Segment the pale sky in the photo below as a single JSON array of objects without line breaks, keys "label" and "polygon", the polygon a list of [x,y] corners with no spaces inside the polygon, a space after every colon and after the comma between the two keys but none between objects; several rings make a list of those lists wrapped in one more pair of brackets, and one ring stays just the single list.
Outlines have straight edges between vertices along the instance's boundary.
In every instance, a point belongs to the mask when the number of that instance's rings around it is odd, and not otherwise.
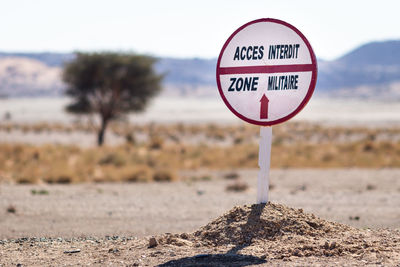
[{"label": "pale sky", "polygon": [[252,20],[269,17],[283,20],[297,27],[309,40],[318,58],[327,59],[334,59],[362,44],[373,41],[400,39],[400,0],[374,0],[370,1],[352,0],[319,1],[279,0],[200,0],[196,1],[182,0],[155,0],[151,1],[105,0],[0,0],[0,51],[25,52],[41,52],[46,51],[59,52],[112,50],[144,53],[159,56],[216,58],[226,39],[240,26]]}]

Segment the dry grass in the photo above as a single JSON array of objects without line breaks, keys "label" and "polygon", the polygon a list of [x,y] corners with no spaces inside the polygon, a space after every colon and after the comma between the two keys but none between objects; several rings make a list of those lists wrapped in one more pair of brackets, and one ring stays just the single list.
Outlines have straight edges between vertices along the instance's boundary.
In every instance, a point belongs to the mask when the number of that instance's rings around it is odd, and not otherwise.
[{"label": "dry grass", "polygon": [[[177,174],[179,170],[220,169],[258,168],[258,143],[259,127],[248,125],[233,126],[199,125],[154,125],[128,126],[124,128],[119,123],[111,126],[111,131],[125,137],[130,133],[139,134],[149,137],[139,143],[132,134],[125,145],[110,147],[101,147],[83,148],[75,146],[55,145],[44,145],[0,144],[0,181],[14,181],[18,183],[37,183],[41,182],[52,183],[101,182],[111,181],[122,182],[173,181],[180,179]],[[355,167],[367,168],[400,167],[400,128],[380,129],[328,127],[304,123],[289,123],[274,127],[271,168],[332,168]],[[23,131],[64,131],[91,130],[78,125],[69,126],[44,124],[42,125],[28,125]],[[16,125],[0,125],[0,130],[15,130]]]},{"label": "dry grass", "polygon": [[[124,122],[113,122],[108,129],[109,133],[118,136],[123,137],[128,144],[141,144],[145,143],[155,149],[161,149],[164,145],[173,144],[198,145],[202,143],[209,145],[225,145],[258,144],[259,134],[259,127],[247,124],[237,125],[193,124],[154,124],[134,125]],[[322,125],[303,122],[289,122],[284,124],[273,127],[273,141],[275,145],[290,145],[296,143],[319,144],[325,143],[330,144],[353,143],[358,141],[383,142],[395,142],[400,141],[400,127],[383,128],[352,127],[336,126],[320,126]],[[38,134],[55,132],[68,134],[75,131],[96,134],[96,125],[79,122],[68,124],[45,123],[27,124],[21,124],[9,122],[4,122],[0,124],[0,131],[10,132],[15,131],[20,131],[24,133],[32,132]],[[137,135],[144,137],[144,141],[137,137]]]},{"label": "dry grass", "polygon": [[[196,146],[174,145],[165,146],[161,149],[155,149],[148,145],[108,147],[83,149],[78,147],[50,145],[39,146],[3,144],[0,147],[0,180],[11,180],[20,183],[37,183],[41,181],[48,183],[70,183],[92,181],[96,182],[115,181],[139,182],[154,181],[174,181],[178,179],[176,170],[215,169],[222,169],[257,168],[258,152],[258,146],[254,144],[244,145],[234,145],[226,147],[200,145]],[[313,144],[273,145],[271,167],[276,168],[332,168],[355,167],[370,168],[393,167],[400,167],[400,143],[374,142],[370,143],[360,142],[345,144]]]}]

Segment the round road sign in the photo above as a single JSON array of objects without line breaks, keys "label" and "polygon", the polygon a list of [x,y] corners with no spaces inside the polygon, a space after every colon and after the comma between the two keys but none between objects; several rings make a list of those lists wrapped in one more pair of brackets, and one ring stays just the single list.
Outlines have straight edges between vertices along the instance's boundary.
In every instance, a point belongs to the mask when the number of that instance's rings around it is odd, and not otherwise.
[{"label": "round road sign", "polygon": [[237,116],[249,123],[265,126],[271,126],[288,120],[297,114],[305,106],[312,95],[315,87],[317,76],[317,64],[315,55],[310,44],[302,33],[293,26],[280,20],[267,18],[252,21],[242,26],[233,33],[224,44],[218,59],[216,75],[219,92],[228,108]]}]

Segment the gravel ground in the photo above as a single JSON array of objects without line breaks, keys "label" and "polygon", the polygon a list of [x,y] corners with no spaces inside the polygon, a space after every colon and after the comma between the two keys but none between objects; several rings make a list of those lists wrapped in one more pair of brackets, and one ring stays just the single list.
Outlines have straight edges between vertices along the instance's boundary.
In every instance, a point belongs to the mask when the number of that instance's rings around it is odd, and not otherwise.
[{"label": "gravel ground", "polygon": [[400,230],[380,230],[360,229],[334,222],[327,221],[303,210],[290,208],[280,204],[269,203],[265,204],[237,206],[198,230],[190,233],[173,234],[169,233],[148,238],[122,237],[117,236],[101,238],[25,238],[4,240],[0,241],[0,266],[166,266],[297,266],[398,266],[400,262]]},{"label": "gravel ground", "polygon": [[[156,250],[148,250],[149,236],[155,235],[158,239],[164,233],[192,233],[235,206],[254,203],[256,195],[256,182],[257,170],[233,171],[240,176],[239,180],[250,185],[247,190],[240,192],[226,191],[227,186],[237,181],[223,178],[226,172],[209,172],[210,176],[215,177],[210,181],[186,181],[171,183],[93,184],[55,185],[22,185],[0,184],[0,266],[23,266],[108,264],[126,266],[150,266],[188,257],[213,258],[216,263],[229,259],[224,256],[230,247],[217,247],[168,244],[158,246]],[[361,169],[317,170],[271,170],[271,186],[270,197],[271,201],[302,209],[325,219],[342,223],[362,229],[391,228],[380,232],[376,236],[382,236],[382,243],[390,236],[395,236],[399,240],[397,231],[400,227],[400,169],[365,170]],[[288,257],[293,265],[362,265],[362,259],[347,256],[321,257],[316,256],[304,257]],[[239,266],[247,266],[253,264],[286,264],[285,259],[274,259],[264,258],[267,262],[251,261],[262,259],[239,258],[243,256],[233,256],[231,260],[241,262]],[[369,264],[396,266],[400,261],[385,254],[380,258],[377,251],[375,258],[365,261]],[[384,261],[385,257],[392,260]],[[197,256],[205,254],[209,256]]]}]

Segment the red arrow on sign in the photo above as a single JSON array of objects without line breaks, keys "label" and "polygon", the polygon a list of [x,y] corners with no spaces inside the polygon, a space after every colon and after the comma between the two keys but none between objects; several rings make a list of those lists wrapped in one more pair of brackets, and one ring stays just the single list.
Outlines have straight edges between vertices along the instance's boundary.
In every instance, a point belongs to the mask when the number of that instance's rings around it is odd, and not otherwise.
[{"label": "red arrow on sign", "polygon": [[264,93],[262,97],[260,100],[261,104],[260,111],[260,119],[268,119],[268,108],[269,100]]}]

